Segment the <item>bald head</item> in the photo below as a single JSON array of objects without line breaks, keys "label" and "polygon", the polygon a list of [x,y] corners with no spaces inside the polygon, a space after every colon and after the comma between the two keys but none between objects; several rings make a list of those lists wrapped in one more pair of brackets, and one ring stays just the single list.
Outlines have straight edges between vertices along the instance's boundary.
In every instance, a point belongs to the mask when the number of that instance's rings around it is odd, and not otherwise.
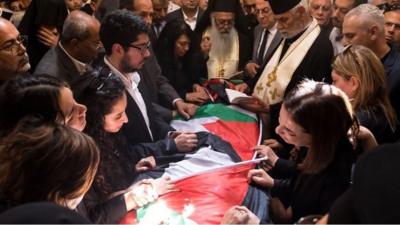
[{"label": "bald head", "polygon": [[7,20],[0,18],[0,81],[4,81],[13,77],[19,74],[27,72],[30,68],[29,59],[25,47],[22,42],[22,40],[18,31],[12,23]]},{"label": "bald head", "polygon": [[100,41],[99,34],[100,24],[98,20],[82,11],[72,11],[66,19],[63,26],[63,30],[61,35],[60,42],[73,57],[85,63],[90,62],[93,58],[97,56],[97,51],[100,45]]}]

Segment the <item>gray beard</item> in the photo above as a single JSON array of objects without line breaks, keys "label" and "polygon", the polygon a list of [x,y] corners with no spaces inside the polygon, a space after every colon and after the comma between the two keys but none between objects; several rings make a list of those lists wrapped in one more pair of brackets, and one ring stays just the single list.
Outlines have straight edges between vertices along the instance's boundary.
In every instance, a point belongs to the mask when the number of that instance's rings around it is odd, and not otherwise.
[{"label": "gray beard", "polygon": [[210,32],[210,36],[212,47],[211,45],[212,51],[212,55],[218,59],[222,59],[226,57],[228,55],[230,55],[233,50],[233,46],[235,38],[234,31],[233,33],[233,28],[227,33],[221,34],[214,25],[213,27],[212,25]]}]

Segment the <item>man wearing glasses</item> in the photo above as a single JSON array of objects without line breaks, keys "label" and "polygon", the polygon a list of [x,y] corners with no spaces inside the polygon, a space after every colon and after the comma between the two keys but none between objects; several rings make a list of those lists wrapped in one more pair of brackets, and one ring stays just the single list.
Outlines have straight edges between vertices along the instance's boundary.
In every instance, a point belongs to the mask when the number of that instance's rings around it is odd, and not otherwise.
[{"label": "man wearing glasses", "polygon": [[[123,134],[131,145],[142,143],[148,143],[166,138],[168,132],[173,130],[154,110],[149,93],[153,91],[142,81],[143,75],[139,71],[145,64],[150,55],[149,47],[150,42],[148,34],[148,27],[142,19],[131,12],[126,10],[117,10],[105,17],[101,24],[100,33],[100,37],[105,49],[106,55],[104,58],[104,64],[96,69],[105,69],[111,71],[123,80],[127,94],[127,106],[126,111],[129,121],[122,129]],[[197,143],[197,138],[195,134],[189,133],[182,133],[184,142]]]},{"label": "man wearing glasses", "polygon": [[259,25],[255,27],[254,36],[254,41],[252,59],[246,65],[245,69],[246,75],[253,79],[256,82],[258,78],[254,78],[259,71],[259,68],[262,66],[275,50],[278,45],[282,39],[282,35],[277,30],[275,26],[275,20],[269,2],[264,0],[256,0],[255,11]]},{"label": "man wearing glasses", "polygon": [[90,63],[97,57],[101,44],[99,36],[100,23],[93,17],[81,11],[72,11],[66,19],[64,23],[62,34],[59,43],[48,51],[40,61],[35,70],[35,74],[48,74],[57,77],[66,82],[72,87],[76,84],[84,73],[91,69]]},{"label": "man wearing glasses", "polygon": [[5,19],[0,18],[0,86],[6,81],[20,74],[27,73],[30,68],[29,58],[26,52],[26,48],[24,47],[23,40],[18,31],[12,23]]},{"label": "man wearing glasses", "polygon": [[210,0],[208,7],[198,24],[196,31],[202,36],[202,40],[208,40],[211,44],[211,48],[205,48],[202,44],[202,51],[206,60],[208,76],[209,79],[214,78],[230,79],[236,73],[243,70],[245,65],[251,56],[251,43],[245,34],[247,30],[244,21],[243,23],[244,15],[239,0]]},{"label": "man wearing glasses", "polygon": [[[161,74],[162,72],[152,48],[149,48],[150,54],[145,63],[139,72],[142,76],[144,82],[145,82],[149,89],[153,90],[150,94],[150,98],[153,104],[155,110],[166,122],[170,122],[175,114],[178,113],[185,118],[188,119],[193,116],[196,110],[196,106],[185,102],[169,82],[167,78]],[[130,10],[136,15],[142,18],[148,28],[148,34],[151,46],[155,44],[156,40],[156,36],[155,32],[152,28],[154,10],[153,12],[153,5],[151,0],[120,0],[120,8]],[[177,110],[170,110],[173,108]]]}]

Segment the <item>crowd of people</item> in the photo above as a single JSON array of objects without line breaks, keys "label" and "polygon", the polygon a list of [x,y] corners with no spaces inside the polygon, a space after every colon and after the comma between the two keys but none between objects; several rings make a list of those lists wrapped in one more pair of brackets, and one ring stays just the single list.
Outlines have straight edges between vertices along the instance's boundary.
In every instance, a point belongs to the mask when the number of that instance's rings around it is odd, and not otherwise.
[{"label": "crowd of people", "polygon": [[[194,116],[198,107],[216,102],[228,103],[223,97],[225,88],[235,89],[252,97],[237,103],[242,108],[257,114],[264,126],[261,145],[253,147],[257,157],[268,157],[248,173],[248,183],[266,191],[269,203],[268,218],[260,218],[244,206],[234,206],[225,213],[220,224],[294,223],[312,215],[319,215],[320,223],[400,223],[400,217],[396,211],[400,195],[398,179],[389,174],[398,169],[400,129],[400,2],[396,0],[289,0],[25,0],[3,0],[0,6],[0,223],[24,223],[30,220],[39,223],[48,219],[32,218],[32,211],[39,209],[54,213],[54,221],[58,223],[118,223],[129,211],[136,210],[165,194],[179,190],[168,176],[146,180],[141,174],[155,168],[167,157],[195,152],[199,142],[196,132],[172,129],[170,123],[177,115],[187,120]],[[56,216],[64,216],[68,219],[61,220]]]}]

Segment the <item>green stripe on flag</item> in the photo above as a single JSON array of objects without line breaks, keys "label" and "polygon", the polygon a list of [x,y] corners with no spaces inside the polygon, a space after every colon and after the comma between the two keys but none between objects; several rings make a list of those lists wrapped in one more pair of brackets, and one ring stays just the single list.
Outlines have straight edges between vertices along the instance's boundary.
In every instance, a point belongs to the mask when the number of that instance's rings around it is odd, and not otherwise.
[{"label": "green stripe on flag", "polygon": [[[195,116],[190,119],[192,119],[203,118],[212,116],[216,116],[221,120],[226,121],[247,122],[252,123],[256,122],[257,124],[257,119],[256,119],[251,116],[239,111],[229,107],[226,105],[220,103],[218,104],[209,104],[199,107],[196,112]],[[180,115],[173,119],[178,120],[185,120]]]}]

